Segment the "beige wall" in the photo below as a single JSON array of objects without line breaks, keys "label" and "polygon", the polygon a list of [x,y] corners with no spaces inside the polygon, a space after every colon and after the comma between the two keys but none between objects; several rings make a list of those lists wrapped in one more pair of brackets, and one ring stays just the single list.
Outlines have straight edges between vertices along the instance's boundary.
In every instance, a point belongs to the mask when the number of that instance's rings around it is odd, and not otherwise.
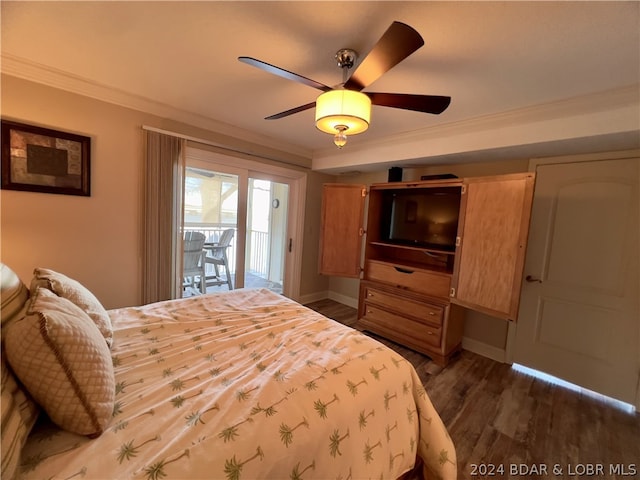
[{"label": "beige wall", "polygon": [[136,304],[140,298],[140,272],[141,162],[143,151],[141,125],[154,119],[137,112],[10,77],[2,77],[2,117],[76,133],[91,136],[91,197],[81,197],[1,190],[1,257],[26,283],[30,281],[33,269],[38,266],[56,269],[78,280],[94,292],[107,308]]},{"label": "beige wall", "polygon": [[[206,130],[31,82],[2,75],[1,104],[3,118],[91,136],[91,197],[82,197],[1,190],[0,252],[1,260],[11,266],[27,284],[35,267],[48,267],[61,271],[85,284],[109,308],[140,304],[141,298],[141,217],[143,141],[142,125],[165,129],[208,140],[228,144],[231,140]],[[313,225],[314,217],[319,219],[320,189],[316,184],[323,181],[324,176],[312,173],[309,177],[305,233],[305,262],[303,266],[301,294],[327,289],[328,280],[318,276],[315,255],[318,242],[317,223]],[[310,166],[310,160],[278,152],[279,157],[303,166]],[[242,146],[242,141],[235,140],[236,146]],[[272,154],[273,150],[265,150],[265,154]]]}]

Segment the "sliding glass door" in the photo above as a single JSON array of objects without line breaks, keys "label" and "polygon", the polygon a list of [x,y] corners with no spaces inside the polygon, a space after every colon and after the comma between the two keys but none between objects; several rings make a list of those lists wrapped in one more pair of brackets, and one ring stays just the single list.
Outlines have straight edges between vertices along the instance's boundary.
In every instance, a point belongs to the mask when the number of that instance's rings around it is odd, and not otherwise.
[{"label": "sliding glass door", "polygon": [[[296,250],[301,233],[303,205],[300,201],[300,172],[295,172],[290,177],[279,175],[282,169],[276,169],[276,173],[248,168],[238,168],[238,159],[232,159],[206,151],[187,148],[187,166],[185,174],[184,230],[199,232],[205,236],[206,265],[205,270],[207,293],[239,288],[266,288],[293,298],[298,295],[301,253]],[[232,240],[225,250],[226,260],[212,261],[214,255],[221,256],[219,243],[229,229],[233,231]],[[185,289],[183,295],[189,295],[201,292]],[[244,167],[256,167],[255,162],[245,162]],[[297,206],[291,209],[292,197],[296,199]],[[226,277],[227,267],[230,278],[228,282]],[[225,159],[233,165],[222,163]]]}]

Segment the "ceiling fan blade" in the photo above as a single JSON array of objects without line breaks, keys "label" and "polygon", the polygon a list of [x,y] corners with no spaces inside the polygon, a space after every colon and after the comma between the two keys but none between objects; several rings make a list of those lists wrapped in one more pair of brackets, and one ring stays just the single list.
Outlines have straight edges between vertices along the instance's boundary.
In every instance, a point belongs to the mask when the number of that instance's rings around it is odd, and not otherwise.
[{"label": "ceiling fan blade", "polygon": [[411,27],[401,22],[394,21],[370,52],[362,61],[345,84],[343,88],[360,91],[371,84],[386,72],[424,45],[424,41],[418,32]]},{"label": "ceiling fan blade", "polygon": [[250,57],[240,56],[238,60],[249,65],[259,68],[269,73],[318,89],[326,92],[332,90],[332,88],[308,78],[286,70],[254,58]]},{"label": "ceiling fan blade", "polygon": [[315,107],[316,102],[314,102],[300,106],[266,117],[265,120],[269,120],[280,119],[290,115],[304,111],[309,109]]},{"label": "ceiling fan blade", "polygon": [[452,97],[444,96],[409,94],[381,93],[365,92],[370,98],[373,104],[377,105],[416,111],[434,114],[441,114],[449,105]]}]

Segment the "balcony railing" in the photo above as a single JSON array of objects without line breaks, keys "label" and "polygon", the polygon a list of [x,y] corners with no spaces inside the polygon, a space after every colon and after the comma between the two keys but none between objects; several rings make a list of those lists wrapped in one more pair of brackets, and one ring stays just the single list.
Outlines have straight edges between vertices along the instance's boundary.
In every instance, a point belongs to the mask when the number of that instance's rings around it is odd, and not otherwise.
[{"label": "balcony railing", "polygon": [[[248,252],[246,270],[251,273],[265,279],[269,278],[269,236],[268,232],[263,232],[250,229],[247,248]],[[234,238],[231,243],[227,252],[231,274],[235,276],[236,268],[236,247],[237,229],[235,225],[223,224],[208,225],[188,223],[184,226],[185,231],[196,231],[204,234],[208,242],[214,242],[218,240],[222,232],[230,228],[234,229]],[[207,269],[213,269],[213,265],[207,265]],[[208,274],[213,272],[206,271]]]}]

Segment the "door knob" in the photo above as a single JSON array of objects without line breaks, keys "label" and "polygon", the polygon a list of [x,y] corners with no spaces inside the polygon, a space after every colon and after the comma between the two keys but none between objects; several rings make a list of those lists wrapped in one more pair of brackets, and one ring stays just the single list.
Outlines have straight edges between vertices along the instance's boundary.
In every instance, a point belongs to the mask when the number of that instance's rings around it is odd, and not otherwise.
[{"label": "door knob", "polygon": [[531,275],[527,275],[525,278],[526,281],[530,283],[542,283],[542,280]]}]

